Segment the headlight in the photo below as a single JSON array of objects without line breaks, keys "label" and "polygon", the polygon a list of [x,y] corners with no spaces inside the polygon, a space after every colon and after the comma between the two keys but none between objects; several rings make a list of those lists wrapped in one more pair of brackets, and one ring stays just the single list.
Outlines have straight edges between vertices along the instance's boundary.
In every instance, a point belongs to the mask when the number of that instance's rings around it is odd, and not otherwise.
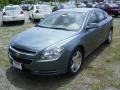
[{"label": "headlight", "polygon": [[63,47],[58,47],[60,48],[56,47],[55,48],[49,49],[44,50],[41,56],[41,60],[48,60],[55,59],[59,58],[62,53],[64,49]]}]

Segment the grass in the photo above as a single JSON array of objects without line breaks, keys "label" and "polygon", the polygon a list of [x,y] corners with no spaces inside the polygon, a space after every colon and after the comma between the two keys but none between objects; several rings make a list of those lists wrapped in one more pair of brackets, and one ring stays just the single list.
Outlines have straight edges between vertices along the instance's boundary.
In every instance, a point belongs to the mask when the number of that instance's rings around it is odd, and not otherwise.
[{"label": "grass", "polygon": [[14,35],[23,31],[28,28],[34,26],[31,24],[27,24],[20,26],[14,26],[4,27],[0,27],[0,81],[7,82],[1,88],[0,86],[0,90],[4,90],[5,88],[9,90],[9,89],[14,90],[20,89],[39,90],[57,90],[55,89],[62,90],[103,90],[107,90],[107,88],[115,88],[110,90],[112,90],[117,89],[115,90],[120,90],[120,30],[120,20],[119,18],[115,18],[114,21],[114,28],[113,41],[111,45],[103,45],[101,46],[87,58],[80,73],[77,75],[73,77],[68,77],[64,76],[60,77],[44,77],[38,76],[38,77],[30,75],[31,74],[25,74],[11,69],[10,67],[9,60],[7,55],[7,51],[10,40]]}]

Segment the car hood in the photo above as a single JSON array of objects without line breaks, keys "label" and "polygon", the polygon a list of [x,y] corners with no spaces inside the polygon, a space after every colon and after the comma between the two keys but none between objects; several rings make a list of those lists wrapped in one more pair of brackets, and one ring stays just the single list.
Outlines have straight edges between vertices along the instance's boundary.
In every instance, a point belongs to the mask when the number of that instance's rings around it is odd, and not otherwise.
[{"label": "car hood", "polygon": [[75,35],[76,33],[77,35],[77,32],[69,31],[59,30],[51,29],[36,27],[32,27],[34,28],[28,29],[28,30],[21,33],[15,36],[12,40],[11,45],[12,45],[18,48],[21,48],[38,50],[44,49],[50,46],[59,42]]}]

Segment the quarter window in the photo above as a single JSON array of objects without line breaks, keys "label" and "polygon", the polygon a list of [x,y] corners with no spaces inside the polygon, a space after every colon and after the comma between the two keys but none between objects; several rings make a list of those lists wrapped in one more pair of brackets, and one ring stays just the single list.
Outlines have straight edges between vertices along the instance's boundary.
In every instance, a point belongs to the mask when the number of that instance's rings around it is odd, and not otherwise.
[{"label": "quarter window", "polygon": [[106,17],[104,12],[99,10],[97,10],[96,13],[98,17],[99,21],[101,21],[105,19]]},{"label": "quarter window", "polygon": [[91,11],[93,12],[90,12],[88,20],[88,25],[91,23],[97,23],[97,17],[95,13],[96,12]]}]

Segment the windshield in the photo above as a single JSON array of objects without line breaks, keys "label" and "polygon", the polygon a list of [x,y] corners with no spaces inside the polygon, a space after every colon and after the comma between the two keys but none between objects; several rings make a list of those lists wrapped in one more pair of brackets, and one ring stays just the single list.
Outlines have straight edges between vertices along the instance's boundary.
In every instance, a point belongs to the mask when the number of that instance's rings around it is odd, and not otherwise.
[{"label": "windshield", "polygon": [[71,31],[76,31],[80,29],[83,23],[85,17],[85,13],[81,12],[75,12],[63,11],[59,11],[57,12],[56,12],[52,14],[47,17],[41,22],[38,24],[38,26],[46,28],[51,28],[56,29],[60,30],[59,29]]}]

